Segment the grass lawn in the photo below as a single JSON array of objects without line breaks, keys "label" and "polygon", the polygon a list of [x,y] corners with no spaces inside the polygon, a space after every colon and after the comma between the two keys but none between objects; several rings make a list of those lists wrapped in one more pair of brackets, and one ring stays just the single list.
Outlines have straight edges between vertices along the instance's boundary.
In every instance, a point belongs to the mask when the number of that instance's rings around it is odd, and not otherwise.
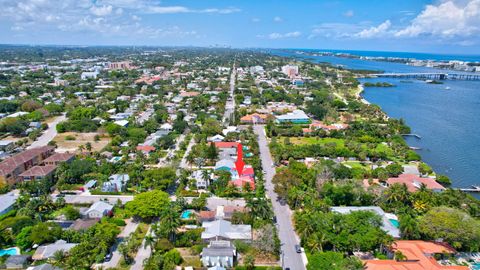
[{"label": "grass lawn", "polygon": [[[308,137],[289,137],[290,142],[293,144],[301,145],[306,144],[319,144],[336,143],[338,148],[339,147],[343,147],[344,145],[344,141],[343,139],[331,138]],[[283,144],[286,137],[281,137],[276,141]]]},{"label": "grass lawn", "polygon": [[359,161],[346,161],[341,164],[347,165],[352,168],[357,168],[368,169],[368,167],[364,165]]},{"label": "grass lawn", "polygon": [[[101,136],[101,134],[95,132],[89,133],[66,132],[64,133],[60,133],[53,139],[57,144],[58,148],[57,151],[62,152],[73,152],[78,151],[78,147],[81,145],[84,145],[89,142],[92,146],[92,151],[100,151],[109,143],[111,139],[106,136]],[[95,135],[99,135],[101,140],[97,141],[94,140]],[[66,140],[67,136],[76,138],[73,140]]]}]

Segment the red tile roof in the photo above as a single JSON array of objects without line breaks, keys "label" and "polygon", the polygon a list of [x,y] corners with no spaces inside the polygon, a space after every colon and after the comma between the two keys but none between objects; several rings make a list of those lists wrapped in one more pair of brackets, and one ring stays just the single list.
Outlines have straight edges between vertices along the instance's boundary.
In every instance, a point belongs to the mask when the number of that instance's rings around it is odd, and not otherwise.
[{"label": "red tile roof", "polygon": [[58,167],[53,165],[52,165],[49,165],[45,166],[35,166],[24,172],[19,175],[21,177],[44,177],[52,173]]},{"label": "red tile roof", "polygon": [[71,153],[56,153],[51,156],[47,158],[42,162],[47,163],[52,163],[65,162],[75,157],[75,154]]},{"label": "red tile roof", "polygon": [[455,253],[454,249],[444,244],[417,240],[397,240],[392,246],[392,251],[401,251],[404,256],[408,259],[404,261],[388,260],[365,260],[367,270],[468,270],[468,266],[448,266],[440,265],[432,256],[433,254],[446,253]]},{"label": "red tile roof", "polygon": [[215,211],[200,211],[199,215],[202,220],[207,220],[214,219],[216,214]]},{"label": "red tile roof", "polygon": [[238,144],[237,142],[214,142],[215,146],[218,148],[237,148]]},{"label": "red tile roof", "polygon": [[388,178],[387,182],[390,186],[396,183],[405,184],[410,192],[414,192],[418,190],[421,184],[425,184],[428,189],[437,190],[444,190],[445,188],[433,179],[432,178],[428,178],[420,177],[414,174],[402,174],[395,178]]},{"label": "red tile roof", "polygon": [[149,152],[155,151],[156,148],[152,146],[146,145],[140,145],[136,147],[136,150],[140,151]]},{"label": "red tile roof", "polygon": [[248,184],[252,190],[255,190],[255,183],[252,177],[248,176],[241,176],[235,180],[231,181],[232,184],[239,188],[243,188],[244,186]]},{"label": "red tile roof", "polygon": [[26,163],[32,161],[34,158],[53,150],[55,148],[51,146],[44,146],[42,147],[34,148],[26,150],[11,157],[1,162],[0,163],[0,175],[5,175],[10,174],[21,165],[23,166]]}]

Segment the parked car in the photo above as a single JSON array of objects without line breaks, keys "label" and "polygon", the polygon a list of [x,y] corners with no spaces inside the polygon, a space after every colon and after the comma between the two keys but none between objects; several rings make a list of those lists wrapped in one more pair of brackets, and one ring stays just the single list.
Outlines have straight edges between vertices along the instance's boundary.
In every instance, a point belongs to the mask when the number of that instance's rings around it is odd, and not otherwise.
[{"label": "parked car", "polygon": [[104,261],[107,262],[109,262],[112,258],[112,253],[108,253],[105,257]]},{"label": "parked car", "polygon": [[302,251],[300,245],[295,245],[295,249],[297,253],[302,253]]}]

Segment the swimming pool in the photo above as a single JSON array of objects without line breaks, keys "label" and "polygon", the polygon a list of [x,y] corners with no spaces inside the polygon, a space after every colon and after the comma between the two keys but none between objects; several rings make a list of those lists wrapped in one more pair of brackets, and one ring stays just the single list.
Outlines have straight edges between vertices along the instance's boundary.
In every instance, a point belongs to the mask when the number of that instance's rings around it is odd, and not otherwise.
[{"label": "swimming pool", "polygon": [[389,220],[392,224],[394,226],[397,228],[399,228],[399,221],[395,219],[389,219]]},{"label": "swimming pool", "polygon": [[0,256],[4,256],[7,255],[11,256],[14,255],[18,255],[20,254],[18,248],[14,247],[6,249],[4,249],[0,250]]},{"label": "swimming pool", "polygon": [[480,263],[475,263],[471,265],[471,270],[480,270]]},{"label": "swimming pool", "polygon": [[191,210],[186,210],[182,212],[181,217],[183,219],[189,219],[192,215],[193,217],[193,211]]}]

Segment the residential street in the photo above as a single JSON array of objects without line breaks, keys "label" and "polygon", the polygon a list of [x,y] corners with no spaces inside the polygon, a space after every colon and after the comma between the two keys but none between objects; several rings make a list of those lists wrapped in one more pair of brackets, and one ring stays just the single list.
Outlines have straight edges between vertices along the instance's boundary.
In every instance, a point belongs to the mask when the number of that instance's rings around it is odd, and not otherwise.
[{"label": "residential street", "polygon": [[281,205],[277,199],[277,195],[273,189],[272,179],[275,174],[275,168],[272,166],[273,162],[269,149],[263,125],[254,126],[254,131],[258,136],[259,148],[262,162],[262,166],[266,173],[265,175],[265,187],[268,195],[271,199],[275,215],[277,219],[278,227],[278,232],[281,243],[281,249],[283,253],[284,269],[288,267],[292,270],[297,270],[306,269],[305,266],[307,262],[306,257],[304,253],[300,254],[295,252],[295,245],[300,243],[299,239],[295,232],[291,221],[292,217],[292,212],[287,204]]},{"label": "residential street", "polygon": [[127,224],[122,231],[117,237],[117,242],[114,246],[111,260],[100,265],[101,266],[96,269],[98,269],[103,266],[103,269],[115,268],[118,264],[121,258],[121,254],[120,253],[117,249],[118,249],[118,245],[122,242],[124,238],[128,236],[136,230],[139,224],[137,223],[132,222],[131,219],[126,221]]},{"label": "residential street", "polygon": [[[141,246],[137,252],[135,259],[134,258],[135,262],[130,268],[130,270],[142,270],[143,268],[143,263],[145,259],[149,258],[152,252],[152,251],[150,246],[145,246],[145,239],[143,239]],[[146,236],[150,235],[151,231],[151,227],[149,227],[148,232],[147,230]]]},{"label": "residential street", "polygon": [[230,102],[228,99],[225,106],[225,112],[222,121],[224,125],[228,125],[228,122],[233,113],[234,113],[235,105],[234,91],[235,89],[236,72],[235,63],[232,68],[232,71],[230,81],[230,87],[229,96]]},{"label": "residential street", "polygon": [[57,124],[65,120],[66,120],[66,116],[67,115],[63,114],[61,116],[57,116],[54,120],[53,122],[49,123],[48,128],[48,129],[44,131],[42,135],[37,138],[38,139],[26,148],[29,149],[37,147],[45,146],[57,135],[57,131],[56,128]]}]

